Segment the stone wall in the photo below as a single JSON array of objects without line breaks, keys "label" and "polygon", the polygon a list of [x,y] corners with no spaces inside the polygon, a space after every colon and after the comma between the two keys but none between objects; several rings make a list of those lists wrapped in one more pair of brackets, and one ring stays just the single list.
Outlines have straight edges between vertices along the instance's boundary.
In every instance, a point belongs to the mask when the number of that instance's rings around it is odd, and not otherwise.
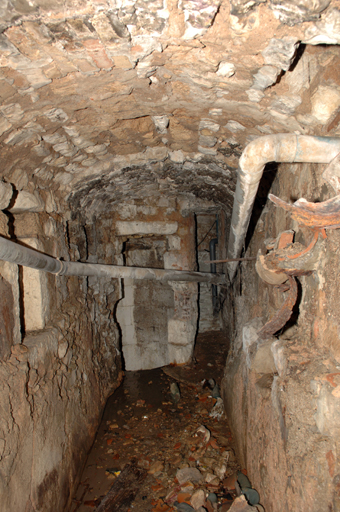
[{"label": "stone wall", "polygon": [[[113,310],[119,288],[111,281],[72,277],[60,277],[25,268],[18,270],[17,265],[1,262],[0,267],[1,304],[0,365],[0,491],[3,509],[7,511],[50,511],[53,502],[53,509],[60,512],[67,509],[78,482],[81,469],[93,440],[106,398],[117,386],[121,377],[117,327],[114,321]],[[6,236],[10,233],[20,242],[52,255],[69,259],[70,254],[81,251],[86,244],[88,253],[95,250],[88,237],[85,245],[84,229],[91,229],[76,220],[72,222],[72,231],[60,217],[36,213],[18,213],[11,217],[1,213],[1,234]],[[105,243],[104,239],[97,247],[99,255]]]},{"label": "stone wall", "polygon": [[[234,331],[231,353],[228,359],[223,382],[224,396],[228,415],[233,429],[242,463],[247,468],[250,479],[259,492],[265,509],[273,512],[305,510],[319,512],[340,510],[339,478],[340,470],[338,465],[340,402],[339,396],[340,322],[338,303],[339,278],[338,274],[340,230],[327,230],[327,239],[319,238],[317,270],[310,275],[299,277],[299,297],[290,322],[270,340],[265,342],[256,334],[281,306],[286,295],[280,288],[264,283],[255,271],[254,262],[243,262],[224,313]],[[313,235],[311,229],[299,226],[288,214],[265,198],[268,190],[288,202],[303,197],[310,201],[319,202],[335,196],[336,192],[321,176],[325,165],[307,164],[280,164],[276,176],[274,171],[266,173],[261,186],[251,228],[254,232],[246,254],[255,256],[260,248],[264,251],[264,240],[278,236],[280,232],[292,228],[295,232],[295,240],[307,246]]]},{"label": "stone wall", "polygon": [[[150,369],[171,364],[182,364],[188,362],[192,355],[197,327],[197,283],[188,283],[135,281],[131,279],[124,279],[122,297],[117,306],[117,318],[121,329],[123,354],[126,370]],[[116,243],[121,245],[121,252],[122,265],[179,270],[194,270],[196,265],[195,224],[193,212],[182,210],[188,203],[172,198],[161,197],[157,201],[152,197],[142,202],[123,203],[113,216],[113,228],[116,238]]]}]

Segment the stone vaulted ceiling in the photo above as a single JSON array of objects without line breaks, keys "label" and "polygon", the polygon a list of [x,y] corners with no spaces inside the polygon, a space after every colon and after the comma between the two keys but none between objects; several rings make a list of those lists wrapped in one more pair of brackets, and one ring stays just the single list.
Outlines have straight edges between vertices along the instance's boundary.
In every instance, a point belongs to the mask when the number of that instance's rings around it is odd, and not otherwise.
[{"label": "stone vaulted ceiling", "polygon": [[4,0],[0,5],[0,136],[2,177],[20,190],[33,194],[37,205],[49,212],[62,210],[66,199],[71,207],[100,211],[129,198],[141,198],[157,193],[176,194],[180,192],[204,201],[212,201],[228,209],[232,206],[238,158],[244,146],[254,138],[268,133],[289,132],[324,135],[337,133],[339,121],[337,110],[340,105],[339,43],[340,39],[340,0],[196,0],[92,1]]}]

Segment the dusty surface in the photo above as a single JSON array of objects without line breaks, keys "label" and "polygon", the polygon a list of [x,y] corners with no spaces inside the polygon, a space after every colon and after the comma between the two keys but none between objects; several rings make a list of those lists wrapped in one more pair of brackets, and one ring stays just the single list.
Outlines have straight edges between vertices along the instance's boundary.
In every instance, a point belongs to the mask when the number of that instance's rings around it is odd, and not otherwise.
[{"label": "dusty surface", "polygon": [[[340,320],[338,302],[339,247],[340,231],[327,229],[327,239],[319,239],[317,251],[318,268],[310,275],[300,277],[298,299],[294,309],[293,320],[269,340],[271,359],[275,364],[273,370],[256,368],[255,359],[266,344],[257,334],[264,323],[271,319],[287,296],[279,288],[262,282],[250,262],[242,265],[242,280],[248,284],[242,287],[242,295],[237,292],[229,311],[235,310],[238,335],[233,337],[222,387],[228,411],[228,415],[241,463],[246,466],[250,478],[263,498],[263,505],[272,512],[280,512],[284,510],[316,512],[338,511],[340,502],[339,483],[339,407],[339,338]],[[293,196],[318,203],[334,197],[335,193],[322,177],[326,165],[289,164],[280,166],[270,192],[291,203]],[[289,214],[267,201],[258,222],[248,249],[248,255],[255,255],[265,240],[292,228],[295,232],[295,241],[307,247],[312,237],[312,229],[296,224]]]},{"label": "dusty surface", "polygon": [[[72,512],[88,512],[98,506],[101,499],[108,491],[116,476],[132,458],[136,457],[140,466],[148,469],[148,475],[135,500],[131,505],[131,509],[138,512],[171,510],[171,504],[177,499],[185,498],[189,503],[191,494],[199,488],[219,494],[220,501],[225,501],[227,494],[222,491],[221,479],[232,474],[238,467],[232,447],[232,440],[225,415],[219,421],[209,416],[216,400],[211,397],[211,391],[200,384],[201,379],[214,377],[219,382],[223,372],[223,366],[228,346],[227,341],[221,333],[208,333],[199,336],[193,365],[184,367],[168,367],[161,369],[133,372],[127,372],[123,384],[109,399],[92,449],[89,455],[73,505]],[[221,471],[218,483],[186,485],[185,496],[176,479],[177,470],[186,467],[198,468],[204,477],[207,473],[217,474]],[[175,377],[180,386],[181,398],[177,404],[173,401],[170,391],[170,386]],[[202,424],[210,430],[211,437],[208,443],[202,446],[201,437],[195,433]],[[225,473],[222,466],[227,459]],[[169,496],[173,489],[173,495]]]}]

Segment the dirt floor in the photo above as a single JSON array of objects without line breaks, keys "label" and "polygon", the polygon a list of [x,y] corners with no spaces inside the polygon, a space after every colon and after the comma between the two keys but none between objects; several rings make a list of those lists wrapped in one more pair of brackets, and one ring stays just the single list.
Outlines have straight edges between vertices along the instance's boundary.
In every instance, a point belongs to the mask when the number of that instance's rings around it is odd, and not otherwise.
[{"label": "dirt floor", "polygon": [[[201,501],[207,510],[228,510],[235,496],[228,486],[223,485],[228,477],[240,469],[235,458],[232,439],[225,414],[213,418],[214,411],[218,413],[221,401],[218,397],[218,388],[211,389],[213,382],[201,382],[212,378],[219,386],[228,350],[228,343],[223,334],[214,332],[198,335],[194,359],[190,365],[179,367],[170,366],[160,369],[126,373],[123,383],[108,400],[98,432],[84,469],[80,484],[72,506],[71,512],[88,512],[92,510],[106,510],[144,512],[163,512],[175,510],[190,510],[189,503],[197,511]],[[112,494],[125,488],[125,495],[116,497],[117,507],[105,508],[104,498],[112,485]],[[210,500],[206,499],[210,492]]]}]

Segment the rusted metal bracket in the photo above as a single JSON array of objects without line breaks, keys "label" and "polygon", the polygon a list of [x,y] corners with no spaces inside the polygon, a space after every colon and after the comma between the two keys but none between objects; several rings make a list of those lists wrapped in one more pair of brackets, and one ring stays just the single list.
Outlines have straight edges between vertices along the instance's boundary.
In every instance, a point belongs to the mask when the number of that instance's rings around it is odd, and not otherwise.
[{"label": "rusted metal bracket", "polygon": [[258,335],[265,338],[274,334],[282,328],[290,318],[297,299],[298,290],[295,276],[307,275],[311,273],[317,268],[320,251],[315,249],[319,240],[319,234],[324,240],[326,236],[326,229],[335,229],[340,228],[340,195],[322,203],[311,203],[302,198],[292,204],[287,203],[270,193],[270,200],[290,213],[297,222],[312,229],[314,233],[311,241],[307,247],[297,243],[293,243],[294,231],[288,231],[281,233],[277,240],[272,243],[268,254],[264,255],[259,253],[257,258],[256,269],[260,277],[268,284],[281,285],[289,280],[289,290],[288,295],[281,308],[275,315],[259,332]]},{"label": "rusted metal bracket", "polygon": [[272,194],[269,194],[269,199],[277,205],[290,212],[292,218],[296,220],[300,224],[302,224],[311,228],[328,229],[336,229],[340,227],[340,195],[323,202],[317,203],[308,202],[303,197],[292,204],[286,202]]},{"label": "rusted metal bracket", "polygon": [[263,339],[265,339],[271,336],[280,330],[288,321],[292,315],[292,311],[297,299],[298,291],[297,283],[295,277],[291,276],[288,276],[289,284],[289,291],[285,301],[281,308],[277,312],[271,320],[265,324],[262,328],[258,333],[258,336]]}]

